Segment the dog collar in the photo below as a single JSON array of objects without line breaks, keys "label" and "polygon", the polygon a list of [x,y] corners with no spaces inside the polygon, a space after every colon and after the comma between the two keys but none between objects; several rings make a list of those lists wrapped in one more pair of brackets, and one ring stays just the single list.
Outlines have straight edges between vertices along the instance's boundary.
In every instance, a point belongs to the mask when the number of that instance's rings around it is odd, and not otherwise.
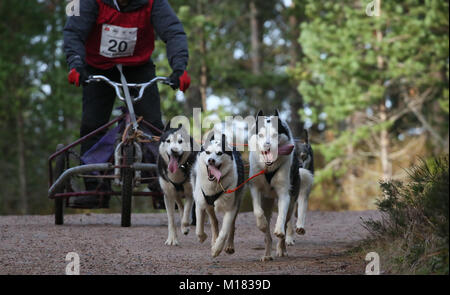
[{"label": "dog collar", "polygon": [[184,191],[184,183],[186,183],[188,176],[187,170],[190,168],[191,168],[192,164],[189,160],[189,157],[183,164],[179,165],[179,167],[183,173],[185,177],[183,181],[179,183],[176,183],[170,180],[167,174],[167,171],[165,174],[167,182],[168,180],[175,188],[175,189],[177,192]]},{"label": "dog collar", "polygon": [[175,189],[177,192],[184,191],[184,186],[183,186],[186,181],[186,177],[183,181],[184,182],[178,183],[176,183],[172,181],[169,179],[168,179],[171,184],[175,187]]},{"label": "dog collar", "polygon": [[208,205],[213,206],[214,206],[214,202],[227,190],[222,187],[222,191],[219,191],[218,193],[209,196],[204,193],[203,189],[201,189],[202,191],[202,193]]},{"label": "dog collar", "polygon": [[271,172],[266,172],[264,175],[266,179],[266,180],[269,184],[270,186],[271,182],[271,181],[274,176],[279,169],[280,167],[277,168],[277,169]]}]

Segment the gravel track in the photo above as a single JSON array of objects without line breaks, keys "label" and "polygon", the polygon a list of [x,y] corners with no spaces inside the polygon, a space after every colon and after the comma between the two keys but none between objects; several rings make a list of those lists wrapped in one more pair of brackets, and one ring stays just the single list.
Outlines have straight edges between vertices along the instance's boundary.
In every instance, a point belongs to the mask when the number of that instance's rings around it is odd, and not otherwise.
[{"label": "gravel track", "polygon": [[[77,252],[80,257],[80,274],[257,274],[363,274],[366,262],[361,258],[347,253],[368,234],[361,225],[361,218],[379,218],[379,213],[375,211],[324,212],[312,211],[307,214],[306,235],[296,237],[296,245],[288,247],[288,257],[274,257],[274,261],[264,262],[259,261],[264,251],[264,235],[258,230],[252,213],[239,213],[236,228],[235,243],[236,253],[229,255],[223,252],[214,260],[210,255],[210,228],[206,226],[207,240],[202,244],[198,243],[195,234],[195,228],[191,226],[191,232],[186,236],[178,234],[180,246],[164,246],[167,235],[167,217],[165,213],[145,214],[133,214],[131,228],[120,228],[120,214],[82,214],[65,216],[65,226],[55,226],[53,216],[0,216],[0,274],[64,274],[67,263],[65,259],[67,252]],[[276,215],[272,218],[272,232]],[[274,237],[273,248],[278,240]]]}]

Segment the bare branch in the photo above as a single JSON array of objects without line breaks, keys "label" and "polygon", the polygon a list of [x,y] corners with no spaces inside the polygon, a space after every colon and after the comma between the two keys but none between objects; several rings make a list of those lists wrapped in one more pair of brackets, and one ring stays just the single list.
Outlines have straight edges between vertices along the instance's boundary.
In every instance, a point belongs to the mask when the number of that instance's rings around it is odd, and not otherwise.
[{"label": "bare branch", "polygon": [[[409,92],[403,91],[404,95],[403,96],[408,109],[412,111],[413,113],[421,123],[424,129],[425,129],[441,144],[445,145],[445,141],[435,130],[427,121],[425,117],[419,109],[423,102],[430,98],[434,92],[434,89],[428,88],[425,92],[420,95],[418,100],[413,98],[407,94]],[[417,103],[419,101],[422,103]]]}]

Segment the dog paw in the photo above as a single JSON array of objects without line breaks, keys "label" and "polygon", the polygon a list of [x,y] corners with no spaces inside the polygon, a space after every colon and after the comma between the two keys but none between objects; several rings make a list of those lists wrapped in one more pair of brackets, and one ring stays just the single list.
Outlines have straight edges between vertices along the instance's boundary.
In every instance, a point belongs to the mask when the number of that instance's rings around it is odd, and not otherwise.
[{"label": "dog paw", "polygon": [[235,251],[234,247],[229,246],[225,248],[225,252],[228,254],[234,254],[235,252]]},{"label": "dog paw", "polygon": [[295,241],[293,237],[289,235],[286,237],[286,245],[291,246],[295,245]]},{"label": "dog paw", "polygon": [[214,258],[218,256],[221,252],[222,249],[221,249],[217,247],[212,247],[211,250],[211,256]]},{"label": "dog paw", "polygon": [[170,237],[165,241],[165,245],[172,246],[178,246],[179,244],[179,243],[176,238]]},{"label": "dog paw", "polygon": [[286,251],[280,250],[282,249],[277,249],[276,254],[278,257],[283,257],[288,256]]},{"label": "dog paw", "polygon": [[274,260],[273,259],[273,257],[271,256],[262,256],[260,260],[263,262],[270,261]]},{"label": "dog paw", "polygon": [[202,243],[206,240],[207,236],[205,233],[201,233],[203,234],[197,234],[198,240],[201,244]]},{"label": "dog paw", "polygon": [[304,235],[306,231],[305,230],[304,228],[296,228],[296,233],[299,235]]},{"label": "dog paw", "polygon": [[181,228],[181,230],[184,235],[188,235],[188,234],[190,230],[189,226],[184,226],[184,224]]},{"label": "dog paw", "polygon": [[259,217],[261,218],[257,218],[256,223],[257,223],[257,227],[264,233],[266,233],[267,229],[268,229],[268,225],[267,220],[263,217]]},{"label": "dog paw", "polygon": [[274,235],[280,239],[281,239],[285,238],[285,233],[282,231],[278,229],[274,231]]}]

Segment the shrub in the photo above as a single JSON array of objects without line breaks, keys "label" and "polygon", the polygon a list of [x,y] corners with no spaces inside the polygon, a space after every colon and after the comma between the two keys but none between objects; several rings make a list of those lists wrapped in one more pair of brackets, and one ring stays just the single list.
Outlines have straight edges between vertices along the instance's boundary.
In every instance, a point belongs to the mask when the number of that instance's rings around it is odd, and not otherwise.
[{"label": "shrub", "polygon": [[391,271],[403,273],[417,273],[426,274],[430,273],[449,274],[449,159],[447,155],[427,161],[421,160],[420,164],[409,169],[409,182],[405,183],[398,181],[381,182],[381,187],[384,197],[377,201],[377,206],[383,216],[381,220],[370,220],[364,221],[364,225],[371,234],[375,241],[379,242],[381,252],[388,252],[386,256],[390,258],[388,264],[392,267]]}]

